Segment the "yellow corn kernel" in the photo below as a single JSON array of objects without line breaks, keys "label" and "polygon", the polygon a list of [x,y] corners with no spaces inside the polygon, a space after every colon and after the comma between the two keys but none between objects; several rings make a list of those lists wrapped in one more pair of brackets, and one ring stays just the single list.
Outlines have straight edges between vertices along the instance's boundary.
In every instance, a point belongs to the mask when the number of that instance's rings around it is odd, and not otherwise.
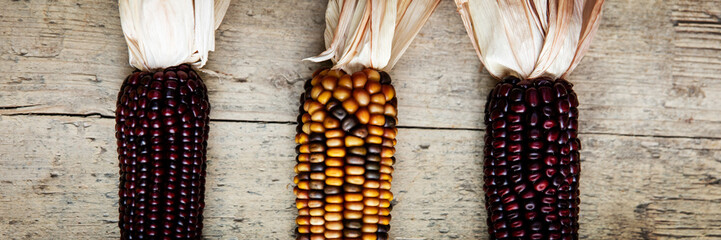
[{"label": "yellow corn kernel", "polygon": [[348,183],[357,185],[361,185],[363,184],[365,180],[364,176],[360,175],[353,175],[349,176],[346,176],[345,179]]},{"label": "yellow corn kernel", "polygon": [[376,104],[377,103],[373,103],[369,104],[367,108],[368,108],[370,114],[384,115],[385,111],[384,105]]},{"label": "yellow corn kernel", "polygon": [[379,81],[380,79],[380,75],[378,72],[378,71],[368,68],[362,70],[367,76],[368,80],[375,81]]},{"label": "yellow corn kernel", "polygon": [[329,147],[334,148],[339,147],[343,147],[343,138],[331,138],[326,140],[326,145]]},{"label": "yellow corn kernel", "polygon": [[343,182],[343,178],[339,177],[328,177],[325,181],[326,184],[330,186],[342,186],[344,181]]},{"label": "yellow corn kernel", "polygon": [[343,130],[339,129],[332,129],[334,130],[329,130],[325,132],[325,137],[329,139],[332,138],[340,138],[345,136],[345,134]]},{"label": "yellow corn kernel", "polygon": [[296,219],[296,223],[299,225],[310,225],[310,217],[304,216],[298,216]]},{"label": "yellow corn kernel", "polygon": [[312,210],[311,208],[309,212],[310,216],[322,216],[320,217],[324,216],[325,212],[324,209],[320,208],[313,208]]},{"label": "yellow corn kernel", "polygon": [[363,199],[364,205],[368,206],[375,207],[380,205],[380,199],[378,198],[365,198]]},{"label": "yellow corn kernel", "polygon": [[301,146],[300,144],[299,151],[301,153],[310,153],[309,144],[302,144]]},{"label": "yellow corn kernel", "polygon": [[302,162],[308,162],[309,160],[309,156],[311,155],[307,154],[299,154],[297,158],[297,161]]},{"label": "yellow corn kernel", "polygon": [[365,85],[368,79],[366,74],[362,72],[356,72],[352,74],[352,79],[353,87],[356,88],[363,88]]},{"label": "yellow corn kernel", "polygon": [[[364,223],[373,224],[377,224],[379,220],[379,216],[377,215],[364,215],[363,217],[363,221]],[[312,221],[312,219],[310,220]],[[312,222],[310,223],[312,224]]]},{"label": "yellow corn kernel", "polygon": [[[324,234],[324,240],[327,239],[338,239],[342,237],[342,230],[342,225],[339,221],[338,224],[330,225],[327,223],[326,224],[326,231]],[[330,226],[334,228],[338,228],[337,225],[340,225],[341,227],[340,229],[332,229],[327,226]]]},{"label": "yellow corn kernel", "polygon": [[344,215],[344,218],[347,219],[362,219],[363,215],[361,211],[357,211],[345,210],[343,211]]},{"label": "yellow corn kernel", "polygon": [[363,195],[358,193],[348,193],[344,194],[344,200],[347,202],[358,202],[363,200]]},{"label": "yellow corn kernel", "polygon": [[323,126],[327,129],[329,129],[338,128],[340,125],[340,121],[334,118],[327,117],[323,122]]},{"label": "yellow corn kernel", "polygon": [[387,208],[379,208],[379,210],[378,214],[381,216],[389,216],[390,212],[391,211]]},{"label": "yellow corn kernel", "polygon": [[393,193],[387,190],[380,190],[380,199],[389,200],[387,201],[392,201],[393,197]]},{"label": "yellow corn kernel", "polygon": [[393,148],[383,147],[381,153],[381,157],[384,158],[389,158],[393,156],[395,152],[395,148]]},{"label": "yellow corn kernel", "polygon": [[366,106],[370,103],[371,97],[370,99],[370,95],[365,89],[359,88],[355,89],[354,89],[352,93],[353,97],[360,106]]},{"label": "yellow corn kernel", "polygon": [[364,145],[364,141],[361,138],[353,136],[346,136],[345,139],[345,146],[348,147],[353,147],[362,146]]},{"label": "yellow corn kernel", "polygon": [[385,97],[385,100],[388,101],[392,100],[395,96],[395,90],[393,86],[391,85],[383,85],[381,91]]},{"label": "yellow corn kernel", "polygon": [[365,88],[370,94],[374,94],[380,92],[381,90],[382,85],[376,80],[372,80],[369,75],[369,81],[366,83]]},{"label": "yellow corn kernel", "polygon": [[389,200],[381,199],[378,206],[381,208],[386,208],[390,207],[390,202]]},{"label": "yellow corn kernel", "polygon": [[[338,86],[340,86],[344,87],[348,89],[353,88],[353,84],[352,80],[351,75],[346,74],[341,77],[338,82]],[[338,89],[340,88],[336,88],[336,92]]]},{"label": "yellow corn kernel", "polygon": [[378,188],[388,190],[391,188],[391,185],[389,181],[380,181],[380,187]]},{"label": "yellow corn kernel", "polygon": [[343,211],[343,205],[341,204],[328,204],[323,208],[327,211],[325,212],[339,212]]},{"label": "yellow corn kernel", "polygon": [[311,120],[317,122],[323,122],[325,119],[327,115],[328,114],[324,111],[315,111],[311,116]]},{"label": "yellow corn kernel", "polygon": [[325,128],[322,123],[318,122],[314,122],[310,124],[310,130],[311,132],[315,132],[320,133],[325,132]]},{"label": "yellow corn kernel", "polygon": [[385,225],[389,225],[390,223],[391,218],[389,214],[388,216],[380,216],[379,219],[379,224]]},{"label": "yellow corn kernel", "polygon": [[324,91],[318,96],[317,101],[320,102],[322,104],[327,104],[327,103],[332,97],[332,92],[330,91]]},{"label": "yellow corn kernel", "polygon": [[[378,225],[376,224],[363,224],[361,231],[365,233],[373,233],[377,232],[378,228]],[[364,218],[365,220],[365,217]]]},{"label": "yellow corn kernel", "polygon": [[366,138],[366,142],[372,144],[381,144],[383,142],[383,138],[379,136],[375,136],[371,135]]},{"label": "yellow corn kernel", "polygon": [[326,196],[325,201],[328,203],[343,203],[343,197],[340,195],[329,195],[331,196]]},{"label": "yellow corn kernel", "polygon": [[[337,221],[342,221],[342,214],[338,212],[327,212],[324,217],[325,221],[326,219],[326,224]],[[338,229],[333,229],[336,230]]]},{"label": "yellow corn kernel", "polygon": [[345,209],[355,211],[362,211],[364,207],[363,203],[361,202],[345,202],[344,205]]},{"label": "yellow corn kernel", "polygon": [[387,116],[396,117],[397,115],[397,109],[390,104],[386,104],[384,107],[383,114]]},{"label": "yellow corn kernel", "polygon": [[296,205],[297,209],[301,209],[309,207],[308,206],[308,201],[310,200],[296,200]]},{"label": "yellow corn kernel", "polygon": [[326,75],[329,76],[336,78],[339,78],[346,74],[345,73],[343,70],[337,69],[330,69]]},{"label": "yellow corn kernel", "polygon": [[354,114],[359,107],[359,106],[358,102],[351,98],[349,98],[342,102],[342,105],[346,111],[350,114]]},{"label": "yellow corn kernel", "polygon": [[325,162],[326,166],[329,167],[339,167],[343,166],[344,161],[343,158],[327,158]]},{"label": "yellow corn kernel", "polygon": [[375,215],[379,213],[379,208],[377,207],[366,206],[363,210],[364,215]]},{"label": "yellow corn kernel", "polygon": [[376,233],[363,233],[362,238],[361,240],[377,240],[377,236]]},{"label": "yellow corn kernel", "polygon": [[308,207],[313,208],[319,208],[323,206],[324,202],[320,200],[309,200],[308,203]]},{"label": "yellow corn kernel", "polygon": [[295,138],[295,142],[298,144],[304,144],[308,142],[308,135],[304,133],[298,133]]},{"label": "yellow corn kernel", "polygon": [[380,186],[380,182],[376,180],[366,180],[364,184],[364,188],[372,188],[370,189],[379,188]]},{"label": "yellow corn kernel", "polygon": [[318,102],[312,101],[309,106],[308,113],[312,115],[314,113],[317,111],[322,110],[325,108],[325,105],[322,104]]},{"label": "yellow corn kernel", "polygon": [[[325,232],[325,229],[323,225],[311,225],[310,228],[311,233],[319,233],[321,234]],[[320,235],[320,237],[323,237],[323,235]],[[311,238],[311,240],[316,240],[312,238]],[[316,239],[318,239],[317,237]]]},{"label": "yellow corn kernel", "polygon": [[315,180],[321,180],[321,181],[326,179],[326,175],[324,173],[320,172],[311,172],[310,175],[310,179]]},{"label": "yellow corn kernel", "polygon": [[326,76],[326,77],[322,79],[321,84],[325,90],[333,91],[335,88],[337,84],[337,78],[333,76]]},{"label": "yellow corn kernel", "polygon": [[394,160],[390,157],[386,157],[381,159],[381,163],[382,165],[391,166],[394,164]]},{"label": "yellow corn kernel", "polygon": [[380,126],[378,126],[368,125],[367,128],[370,135],[378,136],[382,136],[384,132],[384,128]]},{"label": "yellow corn kernel", "polygon": [[301,162],[297,164],[295,168],[297,173],[302,172],[306,172],[310,171],[310,164],[306,162]]},{"label": "yellow corn kernel", "polygon": [[382,192],[377,189],[372,189],[366,188],[362,190],[362,192],[364,197],[378,197],[380,194]]},{"label": "yellow corn kernel", "polygon": [[380,173],[392,174],[393,170],[393,167],[388,165],[381,165],[380,168]]},{"label": "yellow corn kernel", "polygon": [[386,104],[386,98],[383,93],[377,93],[370,96],[370,101],[377,104],[384,105]]},{"label": "yellow corn kernel", "polygon": [[348,165],[350,166],[345,166],[345,173],[348,175],[363,175],[365,172],[365,168],[361,166]]}]

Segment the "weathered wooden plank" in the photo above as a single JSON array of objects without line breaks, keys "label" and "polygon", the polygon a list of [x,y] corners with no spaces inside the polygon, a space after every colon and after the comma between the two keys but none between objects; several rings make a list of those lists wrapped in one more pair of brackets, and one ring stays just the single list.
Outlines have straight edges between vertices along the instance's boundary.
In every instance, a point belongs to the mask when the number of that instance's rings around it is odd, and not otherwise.
[{"label": "weathered wooden plank", "polygon": [[[581,101],[581,126],[588,132],[645,135],[714,137],[721,135],[721,88],[721,81],[717,74],[721,69],[718,14],[721,5],[719,0],[690,1],[636,0],[608,1],[599,31],[587,57],[571,77]],[[47,113],[92,114],[113,115],[116,91],[124,77],[131,72],[121,31],[115,2],[67,1],[11,2],[0,16],[0,69],[0,114]],[[202,74],[209,87],[214,119],[293,121],[303,80],[322,64],[303,62],[299,59],[319,53],[322,47],[325,1],[273,1],[262,4],[249,0],[234,1],[218,33],[217,52],[211,53],[208,74]],[[443,128],[482,128],[482,113],[486,95],[495,82],[481,68],[452,2],[444,0],[392,73],[398,90],[400,118],[402,125]]]},{"label": "weathered wooden plank", "polygon": [[[721,118],[721,36],[721,0],[654,0],[608,0],[599,34],[585,60],[570,78],[580,98],[583,153],[581,236],[586,239],[721,239]],[[8,116],[16,114],[99,114],[112,117],[117,87],[130,70],[115,3],[81,0],[41,1],[6,2],[0,18],[0,166],[0,237],[12,239],[78,239],[117,238],[117,167],[111,119],[50,116]],[[321,51],[324,1],[270,1],[262,5],[250,0],[235,0],[218,34],[218,51],[213,53],[204,78],[210,87],[214,119],[276,121],[294,121],[302,82],[319,64],[298,61]],[[232,122],[214,122],[212,130],[205,237],[212,239],[289,239],[292,234],[294,212],[291,185],[293,158],[293,125]],[[485,229],[481,184],[482,132],[475,130],[430,130],[401,128],[393,190],[396,194],[392,236],[401,239],[485,239]],[[451,1],[444,1],[392,73],[398,89],[401,125],[440,128],[482,129],[482,107],[493,82],[480,67]]]},{"label": "weathered wooden plank", "polygon": [[[697,239],[717,239],[721,232],[721,140],[651,137],[634,137],[584,133],[583,138],[581,189],[582,195],[581,235],[585,239],[666,239],[685,237]],[[78,239],[117,238],[117,168],[112,119],[41,116],[3,116],[0,122],[0,170],[0,236],[11,239],[47,239],[55,237]],[[292,237],[295,212],[292,185],[294,150],[293,125],[226,122],[213,122],[211,128],[207,189],[207,204],[205,236],[210,239],[288,239]],[[482,131],[401,129],[399,133],[398,161],[394,175],[393,190],[396,196],[391,235],[398,239],[485,239],[486,235],[481,176]]]}]

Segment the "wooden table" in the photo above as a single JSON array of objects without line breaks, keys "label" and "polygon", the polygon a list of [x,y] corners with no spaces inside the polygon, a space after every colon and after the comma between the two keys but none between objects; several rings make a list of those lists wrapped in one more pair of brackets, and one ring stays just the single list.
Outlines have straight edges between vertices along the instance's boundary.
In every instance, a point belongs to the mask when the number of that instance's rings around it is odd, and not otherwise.
[{"label": "wooden table", "polygon": [[[601,26],[588,54],[570,78],[581,101],[582,176],[581,235],[583,239],[721,239],[721,0],[608,0]],[[117,193],[118,173],[113,124],[116,95],[123,79],[134,69],[130,68],[115,1],[65,0],[5,1],[0,16],[0,239],[117,239]],[[207,204],[204,235],[209,239],[292,239],[295,213],[292,189],[295,122],[302,84],[320,64],[300,61],[322,51],[325,1],[266,1],[234,0],[217,34],[217,47],[202,75],[209,89],[212,106],[207,189]],[[393,188],[396,195],[391,234],[394,239],[487,239],[482,186],[483,111],[486,95],[495,82],[481,67],[451,0],[442,3],[392,72],[399,98],[400,126]]]}]

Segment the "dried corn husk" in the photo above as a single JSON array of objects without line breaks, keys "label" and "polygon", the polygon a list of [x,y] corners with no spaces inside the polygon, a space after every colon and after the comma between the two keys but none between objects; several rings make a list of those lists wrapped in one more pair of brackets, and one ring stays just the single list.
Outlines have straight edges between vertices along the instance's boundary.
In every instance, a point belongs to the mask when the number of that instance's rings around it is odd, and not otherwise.
[{"label": "dried corn husk", "polygon": [[386,71],[390,70],[407,48],[441,0],[330,0],[326,13],[326,22],[325,41],[327,50],[317,56],[305,59],[312,61],[319,62],[331,59],[335,64],[333,69],[342,69],[348,72],[354,72],[366,68],[371,68]]},{"label": "dried corn husk", "polygon": [[207,61],[208,51],[214,51],[215,45],[214,31],[218,28],[231,0],[119,0],[119,8],[122,28],[128,45],[130,64],[139,69],[145,71],[155,70],[187,63],[191,64],[197,68],[204,66]]},{"label": "dried corn husk", "polygon": [[522,1],[504,0],[455,0],[467,31],[478,55],[488,71],[495,77],[500,78],[511,76],[527,79],[542,77],[563,78],[573,70],[586,52],[598,26],[604,0],[526,0]]}]

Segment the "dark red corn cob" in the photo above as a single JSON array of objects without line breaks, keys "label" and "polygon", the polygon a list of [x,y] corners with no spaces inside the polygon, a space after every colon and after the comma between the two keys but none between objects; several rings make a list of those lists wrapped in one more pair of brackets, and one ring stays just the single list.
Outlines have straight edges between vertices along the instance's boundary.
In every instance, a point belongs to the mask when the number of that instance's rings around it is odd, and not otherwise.
[{"label": "dark red corn cob", "polygon": [[201,239],[204,202],[204,192],[209,114],[210,109],[205,85],[196,72],[186,64],[155,72],[135,72],[126,78],[119,93],[116,108],[116,135],[118,148],[120,172],[119,197],[119,225],[122,239]]},{"label": "dark red corn cob", "polygon": [[577,137],[578,123],[578,101],[571,84],[564,80],[551,81],[546,79],[526,80],[522,81],[516,78],[507,78],[504,82],[498,83],[488,98],[485,114],[486,131],[484,156],[484,187],[490,239],[578,239],[579,190],[578,185],[580,166],[579,151],[581,146]]}]

